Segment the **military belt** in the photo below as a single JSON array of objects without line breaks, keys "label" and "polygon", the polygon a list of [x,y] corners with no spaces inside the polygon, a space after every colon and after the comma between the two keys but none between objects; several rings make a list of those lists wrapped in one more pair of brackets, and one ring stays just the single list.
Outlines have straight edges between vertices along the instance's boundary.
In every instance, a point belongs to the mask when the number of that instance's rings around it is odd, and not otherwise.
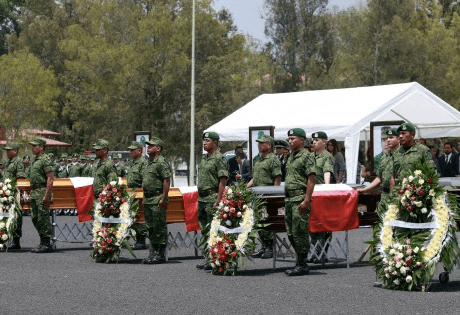
[{"label": "military belt", "polygon": [[285,192],[285,196],[289,198],[301,195],[304,195],[306,193],[306,189],[298,189],[296,190],[286,190]]},{"label": "military belt", "polygon": [[149,198],[161,195],[164,192],[161,190],[153,190],[155,191],[144,190],[144,198]]},{"label": "military belt", "polygon": [[206,189],[208,190],[204,190],[198,191],[199,197],[205,197],[209,196],[218,192],[216,189]]}]

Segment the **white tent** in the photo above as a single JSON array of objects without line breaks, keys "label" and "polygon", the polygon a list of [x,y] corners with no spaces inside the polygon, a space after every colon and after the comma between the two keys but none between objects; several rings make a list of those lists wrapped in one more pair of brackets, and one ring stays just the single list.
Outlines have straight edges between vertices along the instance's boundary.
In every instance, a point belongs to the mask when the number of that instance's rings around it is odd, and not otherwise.
[{"label": "white tent", "polygon": [[359,143],[360,139],[367,139],[370,122],[404,120],[412,123],[418,128],[418,136],[426,138],[460,136],[460,112],[417,83],[408,83],[380,86],[326,90],[261,95],[211,127],[206,131],[216,131],[224,141],[249,140],[249,126],[275,126],[275,138],[287,138],[288,129],[299,127],[304,129],[309,136],[312,132],[325,131],[330,139],[345,140],[347,172],[347,179],[350,184],[356,178]]}]

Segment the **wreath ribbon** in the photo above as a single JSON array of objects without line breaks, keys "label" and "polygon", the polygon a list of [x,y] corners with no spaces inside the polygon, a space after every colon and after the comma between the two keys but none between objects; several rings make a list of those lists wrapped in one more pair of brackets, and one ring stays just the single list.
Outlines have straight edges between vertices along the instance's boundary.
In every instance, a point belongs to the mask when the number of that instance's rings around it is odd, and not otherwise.
[{"label": "wreath ribbon", "polygon": [[388,222],[384,222],[384,225],[390,226],[397,227],[412,229],[434,229],[439,227],[439,225],[437,222],[421,223],[411,223],[403,221],[397,220],[392,220]]}]

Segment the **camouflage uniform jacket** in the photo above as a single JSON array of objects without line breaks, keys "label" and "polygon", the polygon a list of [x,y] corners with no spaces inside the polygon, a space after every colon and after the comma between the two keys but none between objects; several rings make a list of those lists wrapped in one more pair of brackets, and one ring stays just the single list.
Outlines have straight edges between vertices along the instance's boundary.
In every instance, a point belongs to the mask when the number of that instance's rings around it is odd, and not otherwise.
[{"label": "camouflage uniform jacket", "polygon": [[68,166],[68,177],[80,177],[82,173],[82,169],[83,169],[81,164],[77,162],[78,163],[70,163]]},{"label": "camouflage uniform jacket", "polygon": [[63,165],[61,168],[61,165],[57,165],[56,167],[55,165],[54,174],[55,178],[68,178],[69,176],[68,177],[67,165]]},{"label": "camouflage uniform jacket", "polygon": [[125,177],[126,175],[126,171],[124,165],[121,164],[121,162],[119,162],[118,165],[114,165],[116,169],[118,177]]},{"label": "camouflage uniform jacket", "polygon": [[106,185],[111,181],[118,181],[118,177],[112,160],[106,158],[102,163],[100,159],[97,159],[93,165],[92,173],[92,177],[94,177],[93,188],[94,186],[94,192],[96,195],[100,194],[102,188]]},{"label": "camouflage uniform jacket", "polygon": [[6,165],[5,169],[3,171],[3,175],[4,179],[8,178],[12,180],[15,180],[22,177],[25,178],[25,170],[23,161],[17,156],[7,162]]},{"label": "camouflage uniform jacket", "polygon": [[[312,153],[308,152],[302,148],[298,153],[292,153],[289,157],[286,168],[286,174],[285,189],[289,191],[290,190],[301,190],[306,189],[307,183],[308,178],[311,173],[315,174],[315,159]],[[304,195],[300,195],[288,198],[285,198],[289,201],[300,201],[304,199]]]},{"label": "camouflage uniform jacket", "polygon": [[[163,184],[163,180],[171,177],[171,168],[163,156],[159,155],[153,159],[149,158],[143,170],[142,178],[142,187],[144,191],[144,195],[143,204],[155,204],[159,202],[162,196]],[[154,192],[154,195],[150,197],[145,196],[146,191]]]},{"label": "camouflage uniform jacket", "polygon": [[30,184],[31,190],[41,188],[45,188],[47,183],[47,178],[46,174],[53,171],[54,165],[50,158],[45,154],[41,154],[43,155],[33,157],[30,163]]},{"label": "camouflage uniform jacket", "polygon": [[402,146],[396,150],[396,154],[394,158],[394,172],[397,178],[403,179],[401,178],[408,176],[408,173],[411,172],[412,164],[421,158],[422,163],[426,161],[430,164],[431,167],[435,168],[435,165],[432,159],[432,156],[428,147],[418,143],[414,143],[414,145],[408,149],[406,149]]},{"label": "camouflage uniform jacket", "polygon": [[[389,194],[390,190],[390,180],[393,173],[394,163],[395,154],[397,154],[390,151],[389,151],[383,155],[380,161],[379,171],[377,172],[377,176],[381,178],[381,183],[379,187],[379,190]],[[395,151],[398,150],[397,148]]]},{"label": "camouflage uniform jacket", "polygon": [[210,157],[208,154],[203,155],[199,165],[198,174],[198,191],[201,192],[208,190],[213,190],[217,193],[204,197],[199,197],[199,201],[211,202],[216,200],[219,184],[220,178],[224,177],[228,178],[228,163],[224,156],[220,152],[216,150]]},{"label": "camouflage uniform jacket", "polygon": [[127,173],[127,185],[129,188],[133,188],[142,187],[143,176],[143,172],[148,163],[146,159],[145,158],[141,156],[136,160],[133,161],[132,165],[129,169]]},{"label": "camouflage uniform jacket", "polygon": [[253,182],[254,186],[264,186],[273,185],[276,177],[281,176],[281,163],[277,156],[272,152],[271,152],[264,156],[260,155],[259,157],[254,165],[253,178]]},{"label": "camouflage uniform jacket", "polygon": [[326,150],[324,150],[319,154],[313,153],[315,158],[316,185],[317,184],[325,184],[324,173],[329,172],[330,172],[332,178],[334,170],[334,159],[331,153]]},{"label": "camouflage uniform jacket", "polygon": [[24,165],[24,172],[27,179],[30,179],[30,162],[28,166]]},{"label": "camouflage uniform jacket", "polygon": [[90,163],[86,163],[86,164],[83,169],[82,172],[82,177],[91,177],[92,175],[92,165]]}]

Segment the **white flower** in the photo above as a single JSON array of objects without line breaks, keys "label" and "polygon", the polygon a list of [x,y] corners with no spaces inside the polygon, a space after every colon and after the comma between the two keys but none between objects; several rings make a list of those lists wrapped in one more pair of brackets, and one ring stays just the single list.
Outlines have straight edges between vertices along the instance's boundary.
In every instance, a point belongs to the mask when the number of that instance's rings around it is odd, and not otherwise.
[{"label": "white flower", "polygon": [[414,202],[417,207],[421,207],[422,206],[422,202],[421,201],[417,201],[415,202]]},{"label": "white flower", "polygon": [[111,186],[115,186],[117,182],[115,181],[111,181],[110,184]]},{"label": "white flower", "polygon": [[423,181],[425,180],[421,179],[417,182],[421,185],[425,182]]},{"label": "white flower", "polygon": [[230,196],[231,195],[233,191],[232,190],[230,187],[227,192]]},{"label": "white flower", "polygon": [[227,226],[231,226],[232,225],[232,221],[231,220],[227,220],[226,223]]},{"label": "white flower", "polygon": [[411,174],[408,179],[409,181],[410,182],[414,180],[414,178]]},{"label": "white flower", "polygon": [[0,222],[0,229],[4,228],[5,227],[5,223],[4,222]]},{"label": "white flower", "polygon": [[406,277],[406,282],[408,282],[408,283],[412,281],[412,277],[410,275]]},{"label": "white flower", "polygon": [[404,266],[400,268],[400,270],[401,274],[405,275],[406,273],[406,269]]},{"label": "white flower", "polygon": [[413,173],[416,175],[421,175],[422,173],[422,171],[421,170],[417,170]]},{"label": "white flower", "polygon": [[229,209],[227,205],[225,208],[224,206],[224,211],[227,212],[229,212]]},{"label": "white flower", "polygon": [[432,189],[429,191],[429,195],[431,196],[435,196],[435,192],[434,189]]},{"label": "white flower", "polygon": [[427,208],[422,208],[421,211],[423,214],[427,213]]},{"label": "white flower", "polygon": [[400,284],[400,280],[399,279],[395,279],[393,282],[394,284],[399,285]]},{"label": "white flower", "polygon": [[406,189],[405,194],[408,198],[411,194],[412,193],[408,190],[407,191]]},{"label": "white flower", "polygon": [[416,247],[413,249],[414,253],[418,253],[419,251],[419,247]]},{"label": "white flower", "polygon": [[398,261],[395,265],[395,267],[399,269],[400,267],[401,269],[401,263],[399,262]]},{"label": "white flower", "polygon": [[219,204],[219,208],[222,208],[223,207],[223,203],[222,200]]},{"label": "white flower", "polygon": [[7,187],[8,189],[12,189],[12,188],[11,184],[8,184]]},{"label": "white flower", "polygon": [[389,255],[393,255],[395,252],[396,251],[392,248],[389,253],[391,254]]},{"label": "white flower", "polygon": [[3,190],[0,190],[0,195],[4,194],[3,193]]},{"label": "white flower", "polygon": [[120,198],[118,197],[116,197],[116,201],[120,201]]},{"label": "white flower", "polygon": [[[10,196],[11,195],[11,191],[9,190],[7,190],[6,193],[7,196]],[[6,198],[5,197],[5,199],[6,199]]]},{"label": "white flower", "polygon": [[4,241],[8,239],[8,236],[5,234],[2,235],[2,240],[4,240]]}]

